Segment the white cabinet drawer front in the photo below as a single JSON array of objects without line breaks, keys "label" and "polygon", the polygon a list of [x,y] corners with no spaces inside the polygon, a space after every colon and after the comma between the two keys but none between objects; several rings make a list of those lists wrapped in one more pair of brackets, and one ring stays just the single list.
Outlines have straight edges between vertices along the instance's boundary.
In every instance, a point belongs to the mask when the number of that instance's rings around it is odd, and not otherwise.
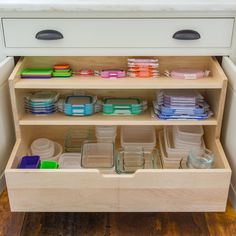
[{"label": "white cabinet drawer front", "polygon": [[[87,48],[85,47],[104,48],[153,48],[162,48],[166,47],[175,48],[203,48],[207,47],[214,48],[227,48],[231,46],[231,42],[234,20],[233,18],[205,18],[195,19],[180,18],[178,19],[2,19],[3,23],[5,42],[6,47],[13,48],[58,48],[63,47],[67,48],[72,47]],[[193,40],[184,40],[174,39],[172,35],[182,30],[191,30],[199,33],[200,38]],[[56,40],[48,40],[36,39],[36,34],[44,30],[52,30],[57,31],[56,38],[60,34],[64,37]]]}]

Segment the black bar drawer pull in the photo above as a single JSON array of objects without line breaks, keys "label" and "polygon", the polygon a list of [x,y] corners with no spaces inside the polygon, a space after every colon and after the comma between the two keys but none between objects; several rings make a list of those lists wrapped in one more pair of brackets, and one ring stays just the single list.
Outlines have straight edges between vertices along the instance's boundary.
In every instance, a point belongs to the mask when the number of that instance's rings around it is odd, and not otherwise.
[{"label": "black bar drawer pull", "polygon": [[175,32],[173,36],[174,39],[181,40],[196,40],[201,38],[201,36],[197,31],[191,30],[182,30]]},{"label": "black bar drawer pull", "polygon": [[62,32],[61,34],[59,31],[53,30],[41,30],[43,31],[39,31],[36,35],[35,38],[39,40],[58,40],[63,38]]}]

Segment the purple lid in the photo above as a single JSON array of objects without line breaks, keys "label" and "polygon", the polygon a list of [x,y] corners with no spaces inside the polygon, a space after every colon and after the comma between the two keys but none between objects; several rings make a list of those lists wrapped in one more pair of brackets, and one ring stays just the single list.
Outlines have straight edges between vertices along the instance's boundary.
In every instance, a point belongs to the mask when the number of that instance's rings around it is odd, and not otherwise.
[{"label": "purple lid", "polygon": [[18,166],[19,169],[35,169],[39,168],[40,164],[40,157],[38,156],[23,156],[19,165]]}]

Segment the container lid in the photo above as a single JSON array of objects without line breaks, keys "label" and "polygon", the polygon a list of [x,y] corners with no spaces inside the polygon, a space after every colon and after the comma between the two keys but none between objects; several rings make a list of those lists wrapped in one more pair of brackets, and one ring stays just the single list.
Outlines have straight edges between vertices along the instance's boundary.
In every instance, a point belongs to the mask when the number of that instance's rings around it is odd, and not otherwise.
[{"label": "container lid", "polygon": [[105,98],[104,100],[104,104],[108,104],[121,105],[125,105],[140,104],[141,102],[142,101],[138,98]]},{"label": "container lid", "polygon": [[93,97],[91,96],[68,96],[66,99],[65,103],[73,105],[80,105],[91,104],[93,101]]}]

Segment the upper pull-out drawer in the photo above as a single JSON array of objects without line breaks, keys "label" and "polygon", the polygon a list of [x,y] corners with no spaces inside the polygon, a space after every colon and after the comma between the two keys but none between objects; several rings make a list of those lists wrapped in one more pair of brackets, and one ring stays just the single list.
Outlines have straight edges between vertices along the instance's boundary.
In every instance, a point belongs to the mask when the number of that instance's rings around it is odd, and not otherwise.
[{"label": "upper pull-out drawer", "polygon": [[139,47],[148,48],[166,48],[164,47],[177,48],[181,47],[184,48],[227,48],[231,46],[231,42],[234,22],[234,18],[196,18],[194,19],[180,18],[178,19],[3,19],[3,23],[5,42],[6,47],[32,48],[43,47],[52,47],[56,48],[63,47],[79,47],[84,48],[88,47],[101,48],[135,48]]}]

